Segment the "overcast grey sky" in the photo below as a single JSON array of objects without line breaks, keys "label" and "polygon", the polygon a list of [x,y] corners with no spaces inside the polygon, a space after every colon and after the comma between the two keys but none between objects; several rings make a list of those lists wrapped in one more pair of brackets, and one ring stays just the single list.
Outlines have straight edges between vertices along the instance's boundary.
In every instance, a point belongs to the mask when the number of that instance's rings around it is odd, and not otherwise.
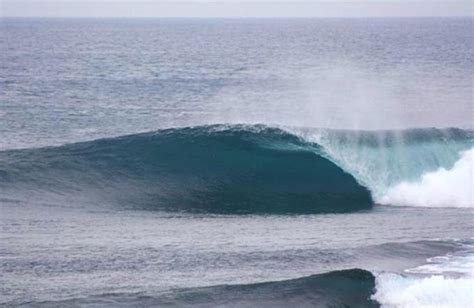
[{"label": "overcast grey sky", "polygon": [[215,0],[211,1],[199,0],[174,1],[169,0],[34,0],[0,0],[0,16],[7,17],[14,16],[37,17],[354,17],[377,16],[472,16],[474,3],[469,0],[315,0],[296,1],[286,0]]}]

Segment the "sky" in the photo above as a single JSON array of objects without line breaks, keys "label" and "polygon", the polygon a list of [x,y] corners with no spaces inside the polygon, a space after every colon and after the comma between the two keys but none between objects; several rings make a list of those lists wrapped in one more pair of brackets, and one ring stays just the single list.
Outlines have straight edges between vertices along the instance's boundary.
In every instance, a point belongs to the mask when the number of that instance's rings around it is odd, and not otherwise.
[{"label": "sky", "polygon": [[373,17],[380,17],[393,16],[400,17],[423,16],[472,16],[474,4],[471,0],[302,0],[207,0],[85,0],[0,0],[0,17],[7,17]]}]

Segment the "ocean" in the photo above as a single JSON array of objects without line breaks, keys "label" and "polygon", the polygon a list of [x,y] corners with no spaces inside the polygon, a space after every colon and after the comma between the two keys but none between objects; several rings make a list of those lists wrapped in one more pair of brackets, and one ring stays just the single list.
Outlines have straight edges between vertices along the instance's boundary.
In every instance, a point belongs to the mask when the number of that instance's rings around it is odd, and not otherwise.
[{"label": "ocean", "polygon": [[0,305],[8,307],[289,307],[472,307],[474,303],[474,201],[473,18],[281,18],[215,19],[195,18],[92,19],[0,18]]}]

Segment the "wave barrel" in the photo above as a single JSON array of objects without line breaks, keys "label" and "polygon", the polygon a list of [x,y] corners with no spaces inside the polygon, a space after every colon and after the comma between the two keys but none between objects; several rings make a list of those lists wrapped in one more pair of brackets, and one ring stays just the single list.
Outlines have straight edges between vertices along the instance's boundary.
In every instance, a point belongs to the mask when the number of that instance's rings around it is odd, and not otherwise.
[{"label": "wave barrel", "polygon": [[[295,136],[277,129],[257,126],[249,127],[234,127],[212,126],[164,130],[156,132],[47,148],[0,152],[0,188],[34,200],[42,199],[46,202],[70,203],[76,200],[85,200],[90,203],[151,210],[179,211],[224,214],[252,214],[327,213],[348,212],[371,208],[373,202],[369,191],[358,183],[355,178],[321,155],[319,145],[307,142]],[[18,189],[28,191],[23,194],[18,194]]]}]

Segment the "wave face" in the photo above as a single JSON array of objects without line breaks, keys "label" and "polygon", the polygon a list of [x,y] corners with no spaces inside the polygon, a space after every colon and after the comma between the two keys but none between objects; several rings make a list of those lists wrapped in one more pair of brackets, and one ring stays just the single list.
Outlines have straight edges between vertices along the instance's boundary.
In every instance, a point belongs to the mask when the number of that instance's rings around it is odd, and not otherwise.
[{"label": "wave face", "polygon": [[346,212],[370,208],[373,202],[369,191],[358,183],[355,178],[321,154],[321,147],[278,129],[259,126],[207,126],[202,127],[175,129],[47,148],[9,151],[0,153],[0,187],[5,193],[4,198],[64,203],[82,201],[98,203],[111,203],[134,208],[215,213],[303,213]]},{"label": "wave face", "polygon": [[288,307],[292,306],[299,307],[347,307],[362,308],[379,307],[378,303],[370,299],[375,286],[375,278],[370,272],[359,269],[337,271],[289,280],[240,285],[227,285],[177,290],[157,296],[149,296],[142,294],[114,294],[102,295],[81,299],[75,299],[58,302],[41,302],[34,306],[74,306],[78,305],[82,307],[114,307],[118,306],[127,307],[145,306],[154,307]]}]

